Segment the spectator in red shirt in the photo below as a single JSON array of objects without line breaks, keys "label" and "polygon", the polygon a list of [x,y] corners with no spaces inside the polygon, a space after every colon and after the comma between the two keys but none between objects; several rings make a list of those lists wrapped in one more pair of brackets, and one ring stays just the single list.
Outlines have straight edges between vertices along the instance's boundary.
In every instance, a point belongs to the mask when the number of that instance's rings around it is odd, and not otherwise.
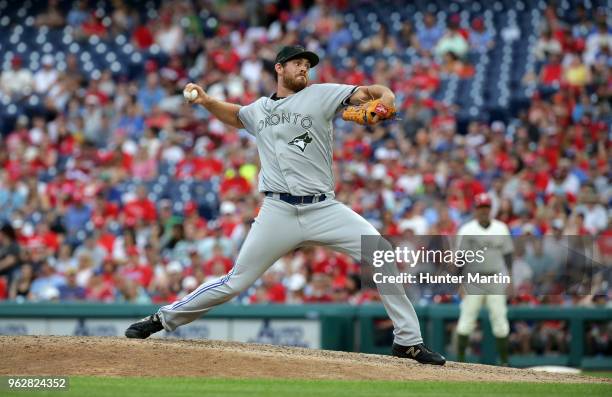
[{"label": "spectator in red shirt", "polygon": [[136,199],[127,203],[124,208],[124,220],[128,223],[135,221],[143,221],[147,223],[154,223],[157,219],[157,211],[154,202],[148,198],[148,192],[145,185],[139,185],[136,194],[137,195]]},{"label": "spectator in red shirt", "polygon": [[340,274],[346,275],[351,267],[351,263],[349,259],[345,256],[341,254],[334,252],[329,252],[328,254],[319,258],[314,264],[312,268],[313,273],[323,273],[330,274],[335,273],[335,269],[339,270]]},{"label": "spectator in red shirt", "polygon": [[223,180],[220,186],[220,193],[222,197],[228,197],[243,196],[248,194],[251,190],[251,186],[247,179],[243,177],[233,169],[227,171]]},{"label": "spectator in red shirt", "polygon": [[148,287],[153,277],[153,270],[145,263],[141,262],[138,248],[135,246],[130,246],[127,250],[127,259],[125,263],[120,269],[119,274],[124,278],[128,278],[136,282],[143,287]]},{"label": "spectator in red shirt", "polygon": [[367,159],[372,155],[372,149],[370,143],[366,136],[365,128],[358,126],[347,136],[343,144],[343,156],[344,160],[349,161],[353,160],[353,156],[357,151]]},{"label": "spectator in red shirt", "polygon": [[196,169],[196,177],[200,179],[207,180],[214,176],[218,176],[222,174],[223,170],[223,162],[216,157],[214,155],[213,151],[208,151],[200,160],[197,164]]},{"label": "spectator in red shirt", "polygon": [[413,64],[413,69],[411,73],[411,77],[406,81],[408,85],[407,89],[412,90],[417,90],[420,92],[434,92],[438,87],[440,83],[440,78],[438,74],[437,67],[431,61],[424,59]]},{"label": "spectator in red shirt", "polygon": [[548,86],[560,84],[563,74],[563,67],[561,63],[562,58],[560,54],[553,54],[549,56],[549,62],[543,66],[542,70],[541,70],[539,79],[542,84]]},{"label": "spectator in red shirt", "polygon": [[249,297],[250,303],[285,303],[286,297],[286,289],[279,279],[279,275],[273,271],[269,271],[264,273],[261,279],[261,285],[257,287],[254,294]]},{"label": "spectator in red shirt", "polygon": [[240,62],[240,58],[229,44],[211,53],[211,57],[215,68],[224,74],[237,74],[239,70]]},{"label": "spectator in red shirt", "polygon": [[105,281],[102,275],[93,275],[89,280],[86,290],[85,296],[87,300],[91,300],[105,302],[112,302],[114,299],[114,282]]},{"label": "spectator in red shirt", "polygon": [[480,181],[476,180],[471,172],[466,172],[463,178],[456,181],[458,188],[462,190],[463,195],[466,199],[466,204],[467,208],[471,208],[473,198],[478,194],[486,192],[486,190]]},{"label": "spectator in red shirt", "polygon": [[221,266],[222,270],[222,275],[228,273],[231,269],[233,265],[232,259],[228,257],[223,254],[223,248],[218,244],[213,247],[213,254],[211,258],[205,262],[203,266],[204,274],[208,276],[212,275],[216,275],[214,270],[217,266]]},{"label": "spectator in red shirt", "polygon": [[[346,84],[357,85],[362,85],[366,84],[368,80],[368,76],[364,71],[362,67],[357,61],[354,57],[349,59],[348,64],[345,70],[347,71],[341,74],[341,78]],[[328,76],[323,76],[326,78]]]},{"label": "spectator in red shirt", "polygon": [[182,86],[187,83],[187,72],[183,66],[182,62],[181,57],[177,55],[173,55],[170,59],[168,64],[160,69],[160,74],[161,78],[175,86],[177,85]]},{"label": "spectator in red shirt", "polygon": [[7,282],[5,277],[0,277],[0,300],[4,300],[7,299],[8,295],[8,291]]},{"label": "spectator in red shirt", "polygon": [[197,157],[194,150],[187,150],[185,153],[185,157],[181,160],[180,160],[176,166],[176,173],[175,175],[177,179],[183,180],[187,178],[193,178],[197,176],[201,173],[201,169],[203,164],[203,159]]},{"label": "spectator in red shirt", "polygon": [[337,72],[329,58],[327,58],[322,60],[320,66],[318,66],[317,75],[319,83],[332,83],[336,81],[336,76]]},{"label": "spectator in red shirt", "polygon": [[437,107],[437,114],[432,118],[431,123],[431,129],[437,129],[439,128],[446,131],[454,131],[456,124],[456,117],[451,110],[450,106],[442,103],[439,103]]},{"label": "spectator in red shirt", "polygon": [[95,98],[96,102],[99,106],[103,107],[109,103],[110,99],[107,93],[100,88],[100,77],[96,78],[91,78],[89,81],[89,86],[86,93],[86,103],[90,96]]},{"label": "spectator in red shirt", "polygon": [[118,216],[120,212],[118,204],[114,202],[107,201],[103,192],[99,192],[94,199],[92,214],[92,221],[97,228],[101,228],[109,220],[115,220]]},{"label": "spectator in red shirt", "polygon": [[82,24],[81,29],[85,36],[91,36],[95,35],[101,37],[105,37],[107,33],[106,28],[102,22],[101,18],[94,12],[90,16],[88,20]]},{"label": "spectator in red shirt", "polygon": [[144,50],[148,49],[154,42],[154,36],[149,28],[146,23],[141,22],[134,31],[132,35],[132,41],[138,49]]},{"label": "spectator in red shirt", "polygon": [[57,252],[59,248],[61,240],[59,235],[51,230],[47,222],[39,222],[36,227],[36,233],[34,237],[40,239],[40,242],[53,253]]}]

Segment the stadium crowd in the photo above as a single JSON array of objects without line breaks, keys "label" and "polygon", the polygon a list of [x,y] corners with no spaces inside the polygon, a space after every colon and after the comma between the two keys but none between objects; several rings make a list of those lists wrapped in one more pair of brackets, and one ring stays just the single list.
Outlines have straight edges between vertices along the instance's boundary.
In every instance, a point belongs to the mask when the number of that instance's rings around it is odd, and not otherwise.
[{"label": "stadium crowd", "polygon": [[[144,12],[121,0],[104,9],[84,0],[67,9],[54,0],[34,18],[37,29],[69,30],[75,43],[127,37],[136,52],[160,54],[141,61],[141,70],[83,70],[84,59],[68,52],[62,65],[51,54],[42,55],[38,70],[31,70],[17,53],[0,75],[1,93],[7,104],[24,104],[35,96],[41,103],[2,121],[0,159],[0,299],[164,303],[186,295],[202,283],[228,272],[262,200],[257,190],[258,156],[252,136],[224,125],[203,110],[184,104],[181,88],[189,81],[199,82],[214,96],[245,105],[274,91],[275,80],[269,69],[278,47],[299,42],[322,55],[322,63],[311,71],[311,82],[389,85],[397,94],[401,120],[367,128],[337,120],[334,153],[337,197],[389,236],[452,235],[471,214],[473,195],[488,191],[493,198],[493,216],[508,223],[513,234],[536,237],[515,257],[513,304],[609,305],[611,272],[607,267],[593,269],[590,289],[583,291],[555,291],[555,275],[562,264],[538,239],[543,236],[590,236],[596,239],[600,262],[609,264],[612,257],[610,199],[610,107],[612,34],[605,10],[580,7],[563,19],[552,5],[544,9],[540,36],[533,50],[537,60],[535,72],[526,73],[521,84],[538,86],[522,107],[498,120],[480,117],[458,120],[459,107],[436,98],[435,93],[450,76],[471,80],[476,72],[467,55],[490,51],[505,38],[476,14],[466,23],[454,13],[441,20],[436,13],[426,13],[421,24],[403,20],[400,30],[389,31],[383,24],[376,34],[357,40],[342,18],[349,6],[346,1],[304,1],[256,2],[222,1],[213,10],[209,1],[165,2]],[[236,299],[243,303],[350,302],[356,304],[378,300],[377,291],[361,288],[358,264],[344,255],[321,248],[303,248],[283,257],[252,287]],[[363,56],[374,53],[393,54],[413,48],[419,59],[411,65],[379,58],[369,68],[362,64]],[[418,303],[456,301],[457,296],[417,295]],[[542,282],[553,283],[553,298],[538,294]],[[332,54],[342,57],[341,63],[332,61]]]}]

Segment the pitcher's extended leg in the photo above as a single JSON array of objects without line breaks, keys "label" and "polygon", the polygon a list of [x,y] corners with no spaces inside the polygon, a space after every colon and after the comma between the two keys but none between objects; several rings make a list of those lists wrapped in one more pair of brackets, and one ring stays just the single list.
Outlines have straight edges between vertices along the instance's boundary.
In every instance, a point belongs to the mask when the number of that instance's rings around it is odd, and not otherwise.
[{"label": "pitcher's extended leg", "polygon": [[198,318],[215,306],[227,301],[242,292],[251,285],[277,260],[298,245],[302,238],[300,226],[297,221],[295,207],[277,200],[266,198],[258,216],[253,224],[236,260],[234,267],[227,275],[215,281],[203,284],[184,298],[169,305],[160,308],[158,314],[166,330],[170,331],[181,325],[188,323]]},{"label": "pitcher's extended leg", "polygon": [[[334,200],[330,202],[324,202],[309,206],[300,209],[300,221],[304,228],[307,240],[313,240],[336,250],[346,253],[359,262],[361,258],[361,235],[380,236],[379,232],[363,218],[346,206]],[[423,342],[420,331],[418,318],[412,304],[400,286],[398,286],[398,293],[391,294],[381,293],[382,302],[388,314],[394,325],[394,342],[403,346],[412,346]]]}]

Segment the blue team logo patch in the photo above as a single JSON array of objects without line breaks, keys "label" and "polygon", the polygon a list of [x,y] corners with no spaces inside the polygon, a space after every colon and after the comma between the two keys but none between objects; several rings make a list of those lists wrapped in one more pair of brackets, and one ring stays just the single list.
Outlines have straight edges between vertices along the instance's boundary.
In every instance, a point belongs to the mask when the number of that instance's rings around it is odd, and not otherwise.
[{"label": "blue team logo patch", "polygon": [[289,145],[293,145],[297,147],[303,152],[308,144],[312,142],[312,138],[309,135],[307,131],[306,133],[301,135],[294,138],[289,142],[288,143]]}]

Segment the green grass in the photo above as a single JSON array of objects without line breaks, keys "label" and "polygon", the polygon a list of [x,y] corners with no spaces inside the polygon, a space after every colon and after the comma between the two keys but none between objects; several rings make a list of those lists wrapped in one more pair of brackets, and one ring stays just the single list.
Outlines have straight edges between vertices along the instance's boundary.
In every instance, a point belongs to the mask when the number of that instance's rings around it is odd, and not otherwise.
[{"label": "green grass", "polygon": [[303,396],[324,397],[349,396],[354,397],[394,396],[455,397],[491,396],[500,397],[538,397],[543,396],[566,397],[587,396],[592,397],[612,395],[612,386],[604,384],[554,384],[520,383],[418,381],[404,382],[364,381],[342,381],[332,380],[326,381],[304,380],[245,380],[194,378],[129,378],[71,377],[70,382],[70,390],[66,392],[9,392],[0,389],[0,396],[78,396],[97,397],[108,396],[112,397],[161,396],[246,396],[250,397],[269,396],[282,396],[299,397]]},{"label": "green grass", "polygon": [[584,371],[583,374],[586,375],[590,376],[599,377],[612,378],[612,371]]}]

